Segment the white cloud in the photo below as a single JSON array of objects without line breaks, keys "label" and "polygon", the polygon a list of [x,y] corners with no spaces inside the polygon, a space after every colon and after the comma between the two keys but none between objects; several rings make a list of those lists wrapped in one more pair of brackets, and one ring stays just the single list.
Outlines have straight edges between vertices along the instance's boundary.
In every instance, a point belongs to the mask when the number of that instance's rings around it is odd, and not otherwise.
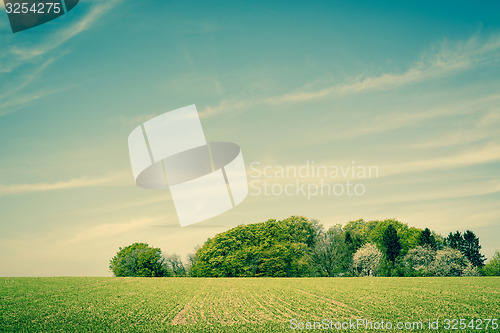
[{"label": "white cloud", "polygon": [[130,220],[126,222],[108,223],[104,223],[77,231],[72,232],[75,235],[67,239],[67,243],[84,242],[98,238],[105,237],[109,238],[109,237],[139,229],[158,223],[167,219],[165,216],[157,216],[155,217],[146,217],[135,219]]},{"label": "white cloud", "polygon": [[492,125],[497,126],[498,123],[500,123],[500,108],[496,107],[498,108],[496,108],[492,110],[481,119],[479,124],[485,127],[490,126]]},{"label": "white cloud", "polygon": [[67,189],[88,187],[101,186],[116,186],[123,185],[126,179],[130,179],[131,176],[129,171],[116,171],[105,176],[93,178],[83,177],[72,179],[67,181],[63,181],[52,183],[17,184],[9,185],[0,184],[0,196],[5,195],[21,194],[28,193]]},{"label": "white cloud", "polygon": [[[431,202],[441,200],[449,200],[454,199],[475,197],[497,193],[500,193],[500,181],[496,180],[491,180],[489,181],[480,183],[478,182],[474,183],[460,184],[457,186],[439,188],[433,187],[426,190],[422,190],[417,192],[413,191],[406,191],[405,195],[398,194],[396,195],[391,195],[391,194],[378,197],[372,200],[369,200],[363,204],[388,204],[392,205],[396,204],[414,202]],[[414,180],[414,183],[421,183],[425,181],[420,178]]]},{"label": "white cloud", "polygon": [[[76,36],[89,29],[99,21],[103,16],[117,5],[122,0],[112,0],[108,1],[92,1],[92,3],[90,11],[72,24],[68,24],[63,28],[43,39],[38,43],[27,46],[21,46],[15,43],[16,41],[10,34],[5,42],[0,51],[0,77],[9,73],[16,72],[16,77],[21,78],[16,82],[9,82],[9,86],[14,88],[7,90],[0,98],[4,102],[0,105],[0,109],[10,109],[1,113],[0,116],[13,112],[12,108],[35,100],[47,94],[33,93],[19,98],[16,93],[26,87],[46,69],[58,59],[69,52],[66,50],[58,50],[57,55],[48,56],[55,53],[52,52]],[[29,73],[23,77],[22,73]]]},{"label": "white cloud", "polygon": [[450,75],[498,60],[498,51],[500,47],[500,35],[495,35],[486,40],[482,40],[476,35],[465,41],[454,42],[444,41],[424,55],[406,71],[402,73],[387,73],[377,76],[357,79],[351,82],[333,86],[313,91],[304,90],[282,95],[252,100],[228,99],[221,101],[217,106],[207,107],[201,112],[201,116],[205,117],[259,105],[279,105],[292,102],[302,102],[329,97],[340,96],[372,90],[382,90],[396,88],[410,83],[433,79]]},{"label": "white cloud", "polygon": [[477,142],[484,139],[488,138],[491,134],[485,131],[470,130],[472,131],[463,132],[465,131],[449,133],[438,138],[434,139],[424,142],[415,144],[412,148],[421,149],[440,148],[453,146]]},{"label": "white cloud", "polygon": [[500,161],[500,145],[496,144],[491,144],[483,147],[462,152],[458,154],[428,159],[423,159],[407,162],[384,165],[380,165],[380,176],[386,176],[424,171],[444,169],[451,169]]},{"label": "white cloud", "polygon": [[[364,121],[350,127],[344,126],[348,129],[334,131],[330,128],[318,129],[310,133],[305,133],[300,142],[300,146],[308,146],[314,144],[332,141],[341,141],[372,134],[383,133],[392,130],[413,126],[443,117],[455,117],[472,113],[491,108],[497,105],[500,100],[500,95],[491,95],[468,99],[462,99],[458,98],[444,105],[422,111],[420,107],[408,106],[404,112],[397,107],[389,113],[371,118],[367,117]],[[427,142],[415,144],[416,148],[429,148],[441,146],[447,146],[460,143],[471,142],[488,137],[494,137],[492,131],[481,128],[476,129],[471,129],[469,137],[464,137],[462,130],[449,134],[449,138],[444,139],[440,137]]]}]

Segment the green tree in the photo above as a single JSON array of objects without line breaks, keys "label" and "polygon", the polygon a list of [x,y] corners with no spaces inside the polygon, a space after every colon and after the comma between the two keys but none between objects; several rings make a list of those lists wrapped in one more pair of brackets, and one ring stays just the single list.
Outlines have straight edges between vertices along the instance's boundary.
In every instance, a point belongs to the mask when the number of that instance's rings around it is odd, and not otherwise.
[{"label": "green tree", "polygon": [[145,243],[135,243],[123,248],[120,247],[118,252],[110,261],[109,267],[116,277],[156,277],[165,276],[166,274],[163,266],[164,260],[160,249],[151,247]]},{"label": "green tree", "polygon": [[479,243],[479,238],[472,231],[468,230],[463,234],[463,242],[462,246],[460,250],[474,266],[480,268],[484,266],[485,257],[480,253],[481,247]]},{"label": "green tree", "polygon": [[500,251],[496,251],[492,258],[486,264],[483,269],[483,273],[488,276],[500,276]]},{"label": "green tree", "polygon": [[462,252],[471,263],[475,266],[480,268],[484,266],[485,257],[480,253],[481,247],[479,243],[479,238],[472,231],[468,230],[462,235],[459,230],[454,233],[450,232],[445,240],[445,244],[450,247],[458,250]]},{"label": "green tree", "polygon": [[352,238],[350,238],[350,233],[347,233],[343,236],[341,225],[335,225],[327,230],[326,232],[320,231],[317,236],[317,240],[311,252],[311,259],[313,264],[316,269],[319,276],[335,276],[346,272],[350,268],[353,251],[352,250]]},{"label": "green tree", "polygon": [[451,233],[450,231],[449,235],[445,238],[445,245],[451,248],[459,250],[461,249],[463,245],[463,240],[464,242],[462,235],[459,231],[454,232],[456,233]]},{"label": "green tree", "polygon": [[293,216],[282,221],[270,220],[264,222],[246,225],[241,225],[217,235],[213,238],[207,240],[203,246],[196,251],[191,272],[192,276],[223,277],[250,276],[305,276],[310,275],[312,269],[310,259],[310,252],[316,243],[318,232],[318,224],[305,218]]},{"label": "green tree", "polygon": [[432,249],[436,249],[437,245],[436,241],[429,228],[425,228],[420,234],[418,238],[418,245],[421,246],[428,246],[432,248]]},{"label": "green tree", "polygon": [[402,247],[396,229],[390,223],[385,230],[382,239],[382,246],[386,257],[388,261],[394,264],[396,259],[399,255]]},{"label": "green tree", "polygon": [[429,275],[428,269],[434,260],[436,256],[436,251],[432,248],[427,245],[425,246],[418,246],[414,249],[410,249],[403,259],[403,266],[405,270],[405,276],[424,276]]}]

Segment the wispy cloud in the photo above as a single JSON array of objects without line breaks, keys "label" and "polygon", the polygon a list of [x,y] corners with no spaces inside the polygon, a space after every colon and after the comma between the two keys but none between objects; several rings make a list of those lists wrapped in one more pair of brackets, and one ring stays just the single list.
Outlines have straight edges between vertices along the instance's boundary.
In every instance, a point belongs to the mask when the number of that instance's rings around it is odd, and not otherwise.
[{"label": "wispy cloud", "polygon": [[66,26],[37,44],[25,47],[19,46],[12,46],[7,49],[7,53],[13,55],[18,61],[19,65],[28,60],[42,56],[59,47],[81,33],[89,29],[105,14],[115,7],[121,0],[112,0],[108,1],[84,1],[92,4],[90,10],[84,15],[73,23]]},{"label": "wispy cloud", "polygon": [[413,145],[413,148],[420,149],[428,149],[448,147],[466,144],[473,143],[486,139],[491,138],[491,133],[485,130],[471,129],[473,130],[459,131],[451,132],[433,139]]},{"label": "wispy cloud", "polygon": [[[373,117],[367,116],[363,122],[356,123],[355,126],[347,126],[333,132],[331,128],[321,129],[317,129],[313,132],[304,134],[299,145],[304,146],[333,141],[342,141],[349,139],[380,133],[384,133],[389,131],[426,123],[440,119],[450,119],[474,113],[479,113],[484,110],[494,109],[500,101],[500,94],[495,94],[477,97],[461,99],[460,97],[441,106],[423,110],[421,106],[407,106],[405,111],[402,111],[398,105],[394,110],[388,109],[386,114],[380,115]],[[426,142],[417,144],[419,149],[445,146],[477,140],[488,137],[493,137],[493,131],[484,129],[484,125],[485,121],[494,122],[495,115],[490,115],[487,120],[481,120],[477,129],[470,129],[470,136],[466,138],[460,130],[450,134],[446,141],[442,138],[436,138],[430,139]]]},{"label": "wispy cloud", "polygon": [[[217,114],[260,105],[279,105],[292,102],[302,102],[329,97],[335,97],[367,91],[391,89],[414,83],[446,76],[461,72],[479,66],[498,61],[500,45],[500,33],[485,40],[476,35],[465,41],[453,42],[446,40],[433,47],[406,71],[401,73],[385,73],[378,76],[358,78],[349,82],[316,90],[308,90],[304,89],[286,94],[264,98],[248,100],[235,98],[221,101],[218,105],[206,107],[200,114],[204,117],[212,116]],[[310,86],[306,83],[305,87]]]},{"label": "wispy cloud", "polygon": [[[370,199],[365,203],[370,204],[392,204],[414,202],[434,202],[440,200],[450,200],[462,198],[467,198],[487,195],[496,193],[500,193],[500,180],[490,180],[488,181],[479,183],[475,182],[460,186],[453,186],[441,189],[434,187],[418,191],[413,191],[406,194],[404,196],[399,193],[380,196],[373,199]],[[422,182],[421,177],[413,182]]]},{"label": "wispy cloud", "polygon": [[164,203],[171,199],[170,191],[165,191],[161,194],[157,194],[157,196],[153,198],[148,198],[143,200],[125,201],[121,200],[119,203],[106,204],[102,206],[94,208],[82,210],[74,211],[67,212],[66,215],[75,216],[87,216],[85,215],[94,216],[100,214],[114,212],[122,212],[128,209],[135,209],[141,207],[153,205],[153,204]]},{"label": "wispy cloud", "polygon": [[[0,51],[0,78],[4,77],[4,81],[7,85],[2,85],[3,93],[0,97],[0,116],[16,111],[16,107],[31,102],[49,94],[48,92],[54,92],[55,90],[47,90],[28,93],[24,91],[23,96],[19,97],[19,92],[22,92],[49,67],[60,58],[70,52],[67,50],[60,50],[60,47],[81,33],[89,29],[98,22],[98,20],[118,4],[122,0],[112,0],[108,1],[92,1],[89,11],[84,15],[73,23],[66,26],[44,38],[39,42],[25,46],[20,45],[9,35]],[[5,76],[11,74],[14,76],[8,79]]]},{"label": "wispy cloud", "polygon": [[[482,147],[466,150],[453,154],[448,154],[444,156],[429,158],[423,158],[406,161],[400,161],[388,163],[387,161],[335,160],[327,160],[305,161],[300,164],[287,163],[282,161],[269,161],[263,160],[256,164],[252,164],[247,171],[247,175],[250,182],[255,179],[262,181],[263,179],[273,183],[288,183],[295,180],[300,169],[310,170],[307,176],[300,176],[301,183],[317,183],[318,178],[327,177],[330,181],[347,180],[359,180],[364,178],[358,175],[359,168],[363,169],[368,178],[385,178],[393,176],[439,170],[450,170],[469,166],[486,164],[500,161],[500,144],[490,144]],[[332,177],[332,168],[338,171],[338,178]],[[494,189],[498,189],[498,182],[493,182]],[[317,170],[316,177],[312,172],[313,168]],[[320,171],[325,169],[327,173],[325,177],[325,171]],[[367,174],[371,171],[371,176]]]},{"label": "wispy cloud", "polygon": [[112,123],[118,123],[122,125],[127,127],[134,128],[140,125],[146,121],[158,115],[159,114],[147,113],[149,114],[144,114],[132,116],[130,117],[120,116],[109,118],[108,121]]},{"label": "wispy cloud", "polygon": [[92,178],[88,177],[82,177],[59,182],[49,183],[19,184],[8,185],[0,184],[0,196],[5,195],[25,194],[26,193],[43,192],[57,190],[102,186],[119,186],[125,184],[126,180],[131,178],[131,176],[129,171],[124,170],[111,173],[105,176]]},{"label": "wispy cloud", "polygon": [[500,107],[499,109],[498,107],[493,110],[492,110],[481,119],[480,124],[481,125],[485,127],[490,126],[497,126],[498,123],[500,123]]},{"label": "wispy cloud", "polygon": [[380,166],[380,175],[385,176],[410,173],[433,170],[459,168],[473,165],[477,165],[500,161],[500,144],[490,144],[483,147],[464,151],[457,154],[427,159],[421,159],[413,161],[383,165]]},{"label": "wispy cloud", "polygon": [[113,236],[149,226],[150,226],[169,219],[165,216],[158,216],[154,217],[146,217],[135,219],[130,220],[126,222],[110,223],[104,223],[100,224],[73,232],[73,237],[68,238],[67,242],[71,243],[87,241],[102,237],[106,237],[108,238]]}]

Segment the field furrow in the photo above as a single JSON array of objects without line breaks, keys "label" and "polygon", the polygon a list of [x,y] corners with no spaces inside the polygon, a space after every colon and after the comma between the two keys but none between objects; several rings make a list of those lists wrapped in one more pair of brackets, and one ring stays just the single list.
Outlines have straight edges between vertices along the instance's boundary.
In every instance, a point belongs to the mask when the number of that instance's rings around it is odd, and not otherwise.
[{"label": "field furrow", "polygon": [[[52,278],[35,279],[25,278],[0,278],[0,332],[51,332],[55,331],[102,332],[155,332],[159,331],[178,332],[278,332],[290,331],[292,322],[323,322],[330,323],[362,319],[373,322],[380,320],[396,322],[401,321],[417,321],[427,324],[432,320],[449,318],[482,319],[500,319],[500,278],[275,278]],[[423,328],[417,332],[437,332]],[[359,332],[371,332],[360,328]]]}]

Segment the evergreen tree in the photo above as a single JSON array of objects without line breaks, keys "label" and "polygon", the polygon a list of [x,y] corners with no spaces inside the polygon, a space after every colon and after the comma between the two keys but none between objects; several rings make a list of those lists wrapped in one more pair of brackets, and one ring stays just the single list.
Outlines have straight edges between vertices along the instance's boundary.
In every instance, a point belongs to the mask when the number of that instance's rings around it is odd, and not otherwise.
[{"label": "evergreen tree", "polygon": [[382,238],[382,242],[387,260],[394,264],[395,260],[399,255],[402,247],[396,229],[390,224],[385,230]]},{"label": "evergreen tree", "polygon": [[445,245],[454,249],[458,249],[460,250],[464,241],[462,235],[459,231],[456,231],[454,234],[450,232],[446,239],[445,240]]},{"label": "evergreen tree", "polygon": [[477,267],[483,267],[484,265],[485,258],[480,252],[481,246],[479,243],[479,238],[472,231],[468,230],[463,234],[463,241],[462,245],[460,249],[466,258],[467,257],[472,264]]},{"label": "evergreen tree", "polygon": [[437,247],[436,241],[429,228],[425,228],[420,234],[418,238],[418,242],[417,244],[421,246],[428,246],[432,248],[432,249],[436,249]]}]

